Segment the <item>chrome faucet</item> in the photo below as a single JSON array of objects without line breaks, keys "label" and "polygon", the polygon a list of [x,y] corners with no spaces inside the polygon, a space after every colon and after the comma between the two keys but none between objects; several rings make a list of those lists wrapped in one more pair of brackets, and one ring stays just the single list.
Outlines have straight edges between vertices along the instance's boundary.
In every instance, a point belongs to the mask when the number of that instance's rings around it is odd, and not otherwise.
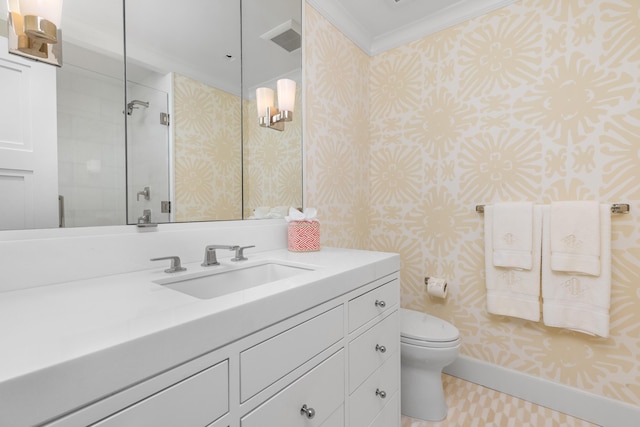
[{"label": "chrome faucet", "polygon": [[209,245],[205,247],[204,261],[201,265],[206,267],[220,264],[217,259],[216,249],[227,249],[235,252],[235,256],[230,261],[241,261],[249,259],[245,257],[243,251],[246,249],[255,247],[255,245],[247,246],[242,247],[237,245]]},{"label": "chrome faucet", "polygon": [[236,250],[240,246],[222,245],[209,245],[205,247],[204,261],[201,265],[206,267],[207,266],[219,265],[220,264],[217,260],[216,249],[221,249]]},{"label": "chrome faucet", "polygon": [[151,261],[170,260],[171,260],[171,264],[170,268],[163,270],[167,273],[173,273],[186,270],[186,268],[181,266],[181,262],[179,257],[177,256],[168,256],[166,257],[152,258]]},{"label": "chrome faucet", "polygon": [[243,253],[244,249],[253,248],[256,246],[254,245],[250,245],[252,246],[247,246],[241,247],[239,246],[235,247],[235,257],[230,260],[233,261],[242,261],[247,260],[249,259],[245,257]]}]

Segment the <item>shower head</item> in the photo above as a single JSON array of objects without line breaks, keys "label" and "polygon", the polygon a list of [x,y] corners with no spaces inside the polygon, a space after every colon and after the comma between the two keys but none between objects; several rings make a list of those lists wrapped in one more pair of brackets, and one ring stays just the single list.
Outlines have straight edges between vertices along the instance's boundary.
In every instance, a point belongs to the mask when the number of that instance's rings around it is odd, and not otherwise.
[{"label": "shower head", "polygon": [[127,104],[127,115],[132,115],[134,109],[135,109],[139,108],[135,106],[139,105],[148,108],[149,106],[149,102],[142,101],[138,100],[133,100]]}]

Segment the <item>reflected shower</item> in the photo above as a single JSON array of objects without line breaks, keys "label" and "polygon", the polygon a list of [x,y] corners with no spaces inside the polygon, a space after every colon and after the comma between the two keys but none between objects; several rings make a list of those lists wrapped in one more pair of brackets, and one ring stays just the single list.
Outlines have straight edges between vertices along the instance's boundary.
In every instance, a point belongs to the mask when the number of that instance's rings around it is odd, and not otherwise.
[{"label": "reflected shower", "polygon": [[138,100],[133,100],[127,104],[127,115],[132,115],[134,109],[138,109],[137,105],[144,106],[142,107],[148,108],[149,106],[149,102],[142,101]]}]

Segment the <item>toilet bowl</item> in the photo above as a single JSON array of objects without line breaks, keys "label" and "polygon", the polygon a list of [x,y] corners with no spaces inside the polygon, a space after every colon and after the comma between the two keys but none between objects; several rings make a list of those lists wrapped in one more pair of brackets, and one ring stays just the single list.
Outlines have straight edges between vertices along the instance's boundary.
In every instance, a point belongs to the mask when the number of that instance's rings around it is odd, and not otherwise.
[{"label": "toilet bowl", "polygon": [[442,383],[442,369],[453,362],[458,355],[460,343],[458,330],[448,322],[430,315],[407,309],[400,309],[401,339],[401,414],[414,418],[427,421],[440,421],[446,418],[448,409],[445,401]]}]

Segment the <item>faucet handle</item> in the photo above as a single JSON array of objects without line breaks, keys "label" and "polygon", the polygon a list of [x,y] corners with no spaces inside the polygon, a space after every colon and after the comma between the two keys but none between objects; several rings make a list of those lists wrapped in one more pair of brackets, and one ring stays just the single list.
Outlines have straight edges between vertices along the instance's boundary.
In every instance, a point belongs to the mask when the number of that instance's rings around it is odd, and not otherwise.
[{"label": "faucet handle", "polygon": [[255,247],[255,245],[251,245],[249,246],[243,246],[245,247],[237,246],[235,248],[235,257],[230,260],[233,261],[240,261],[247,260],[249,259],[245,257],[243,253],[244,249],[253,248]]},{"label": "faucet handle", "polygon": [[220,265],[220,264],[217,259],[216,250],[216,249],[215,245],[212,245],[205,247],[204,260],[201,266],[206,267],[216,265]]},{"label": "faucet handle", "polygon": [[173,273],[186,270],[186,268],[181,266],[181,262],[179,257],[177,256],[169,256],[165,257],[162,257],[149,259],[152,261],[167,260],[171,260],[171,265],[169,269],[163,270],[167,273]]}]

